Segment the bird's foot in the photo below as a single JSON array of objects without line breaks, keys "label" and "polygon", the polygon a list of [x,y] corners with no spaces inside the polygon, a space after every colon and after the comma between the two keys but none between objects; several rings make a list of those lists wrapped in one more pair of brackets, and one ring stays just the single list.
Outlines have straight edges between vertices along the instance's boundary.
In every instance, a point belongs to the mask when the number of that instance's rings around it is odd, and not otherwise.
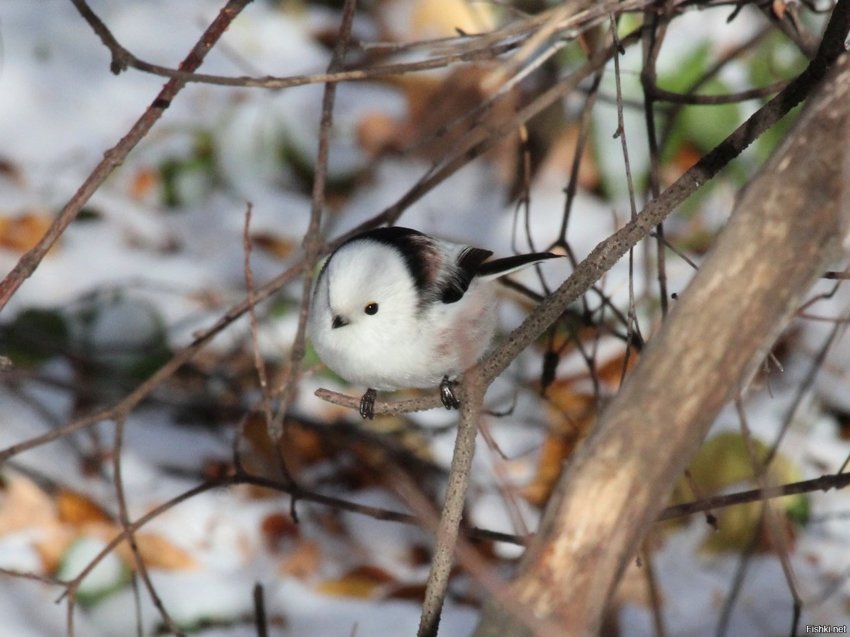
[{"label": "bird's foot", "polygon": [[459,409],[460,405],[460,401],[455,394],[453,388],[456,383],[454,381],[450,381],[447,376],[444,376],[439,386],[441,401],[447,410],[455,409]]},{"label": "bird's foot", "polygon": [[375,389],[369,388],[363,395],[360,400],[359,411],[360,414],[363,419],[374,419],[374,405],[377,393]]}]

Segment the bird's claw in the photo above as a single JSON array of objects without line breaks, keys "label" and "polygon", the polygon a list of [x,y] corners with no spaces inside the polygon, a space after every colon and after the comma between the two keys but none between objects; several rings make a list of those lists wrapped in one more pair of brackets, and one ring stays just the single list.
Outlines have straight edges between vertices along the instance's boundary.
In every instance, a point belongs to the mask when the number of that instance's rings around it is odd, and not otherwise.
[{"label": "bird's claw", "polygon": [[359,411],[360,414],[363,419],[374,419],[374,405],[377,393],[375,389],[369,388],[363,395],[360,400]]},{"label": "bird's claw", "polygon": [[460,401],[455,394],[453,388],[455,384],[454,382],[449,380],[447,376],[442,379],[442,380],[439,386],[441,402],[447,410],[455,409],[459,409],[460,405]]}]

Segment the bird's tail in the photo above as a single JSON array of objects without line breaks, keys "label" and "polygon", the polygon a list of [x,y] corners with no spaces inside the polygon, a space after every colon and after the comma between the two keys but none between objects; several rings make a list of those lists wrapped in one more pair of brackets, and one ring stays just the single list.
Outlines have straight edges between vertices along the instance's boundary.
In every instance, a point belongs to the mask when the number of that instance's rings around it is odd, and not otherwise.
[{"label": "bird's tail", "polygon": [[562,256],[546,252],[541,252],[501,258],[485,262],[479,266],[477,273],[479,277],[486,278],[496,278],[501,277],[546,260],[556,258],[563,258]]}]

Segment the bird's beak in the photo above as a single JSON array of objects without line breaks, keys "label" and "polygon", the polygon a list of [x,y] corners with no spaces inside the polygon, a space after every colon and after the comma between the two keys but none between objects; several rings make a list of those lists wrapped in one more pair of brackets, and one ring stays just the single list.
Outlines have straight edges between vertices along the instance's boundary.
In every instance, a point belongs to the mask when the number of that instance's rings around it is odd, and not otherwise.
[{"label": "bird's beak", "polygon": [[332,323],[332,328],[334,329],[342,327],[348,325],[349,321],[341,315],[334,315]]}]

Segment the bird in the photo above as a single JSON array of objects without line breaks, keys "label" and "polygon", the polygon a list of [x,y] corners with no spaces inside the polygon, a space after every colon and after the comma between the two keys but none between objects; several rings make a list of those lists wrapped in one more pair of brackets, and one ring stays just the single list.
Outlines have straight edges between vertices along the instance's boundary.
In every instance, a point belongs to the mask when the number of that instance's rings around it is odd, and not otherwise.
[{"label": "bird", "polygon": [[453,389],[459,375],[477,363],[489,349],[497,327],[497,306],[496,279],[531,265],[560,256],[545,251],[490,260],[493,251],[442,240],[410,228],[394,226],[368,230],[352,236],[337,247],[324,262],[313,289],[307,331],[320,360],[347,382],[367,388],[358,405],[362,419],[372,419],[377,392],[413,388],[439,387],[441,400],[446,409],[457,409],[461,405]]}]

